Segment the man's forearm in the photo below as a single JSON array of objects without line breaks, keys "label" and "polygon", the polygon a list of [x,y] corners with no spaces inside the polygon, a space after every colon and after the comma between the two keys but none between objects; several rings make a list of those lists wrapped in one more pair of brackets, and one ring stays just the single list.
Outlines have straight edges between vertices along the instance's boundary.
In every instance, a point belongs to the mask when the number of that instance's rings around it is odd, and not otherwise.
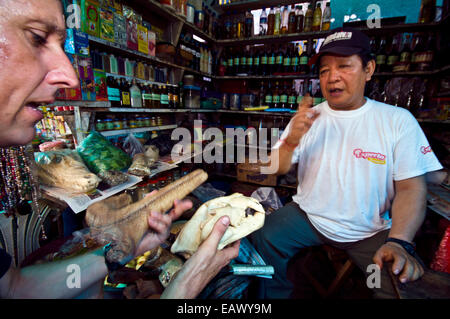
[{"label": "man's forearm", "polygon": [[404,181],[396,182],[396,194],[393,201],[392,210],[392,226],[388,236],[412,242],[418,230],[424,221],[426,210],[426,198],[427,190],[424,176],[420,176]]},{"label": "man's forearm", "polygon": [[[12,298],[46,298],[50,299],[57,298],[73,298],[77,296],[97,282],[103,281],[107,273],[107,270],[101,249],[69,259],[25,267],[21,269],[10,269],[10,287],[7,297]],[[78,279],[80,286],[76,285]]]},{"label": "man's forearm", "polygon": [[270,165],[267,171],[261,173],[269,174],[284,175],[290,170],[293,153],[293,150],[283,144],[281,144],[279,148],[272,150],[270,157]]}]

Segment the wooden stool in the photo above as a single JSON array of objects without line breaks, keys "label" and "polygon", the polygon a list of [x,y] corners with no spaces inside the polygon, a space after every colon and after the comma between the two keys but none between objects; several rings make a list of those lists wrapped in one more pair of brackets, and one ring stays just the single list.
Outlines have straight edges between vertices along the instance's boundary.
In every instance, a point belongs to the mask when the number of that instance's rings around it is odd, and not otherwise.
[{"label": "wooden stool", "polygon": [[338,249],[328,245],[323,245],[319,247],[325,252],[333,266],[336,272],[336,275],[329,286],[325,287],[313,276],[308,268],[309,261],[313,258],[313,253],[312,248],[308,253],[304,261],[301,265],[301,271],[321,296],[321,297],[326,298],[331,296],[340,289],[345,282],[348,277],[351,273],[355,266],[351,259],[348,256],[345,251]]}]

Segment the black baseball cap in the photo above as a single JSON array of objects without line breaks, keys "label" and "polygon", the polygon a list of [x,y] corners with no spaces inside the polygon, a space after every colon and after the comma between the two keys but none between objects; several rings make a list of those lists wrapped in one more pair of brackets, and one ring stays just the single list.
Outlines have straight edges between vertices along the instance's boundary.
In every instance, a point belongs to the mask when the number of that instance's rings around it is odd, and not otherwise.
[{"label": "black baseball cap", "polygon": [[345,56],[349,56],[355,54],[371,54],[370,41],[369,37],[359,30],[347,27],[342,27],[331,30],[330,34],[326,37],[320,48],[318,53],[311,58],[308,63],[310,65],[316,64],[316,63],[320,56],[326,53],[331,53]]}]

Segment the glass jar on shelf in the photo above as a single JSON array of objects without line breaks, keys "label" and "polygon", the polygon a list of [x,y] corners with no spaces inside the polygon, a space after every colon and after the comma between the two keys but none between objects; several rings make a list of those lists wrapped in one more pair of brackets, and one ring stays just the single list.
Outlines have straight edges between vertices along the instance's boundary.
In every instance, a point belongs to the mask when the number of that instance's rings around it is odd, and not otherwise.
[{"label": "glass jar on shelf", "polygon": [[105,130],[114,130],[114,126],[113,121],[111,118],[108,118],[104,120],[105,124]]},{"label": "glass jar on shelf", "polygon": [[100,132],[100,131],[104,131],[106,128],[106,124],[104,119],[100,119],[100,118],[96,120],[96,124],[95,126],[96,130]]}]

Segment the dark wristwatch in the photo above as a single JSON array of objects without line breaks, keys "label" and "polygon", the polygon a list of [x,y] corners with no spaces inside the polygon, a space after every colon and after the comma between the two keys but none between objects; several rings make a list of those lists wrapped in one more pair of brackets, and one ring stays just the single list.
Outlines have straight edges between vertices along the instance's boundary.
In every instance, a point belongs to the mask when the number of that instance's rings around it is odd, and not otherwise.
[{"label": "dark wristwatch", "polygon": [[423,266],[424,266],[424,264],[420,257],[418,255],[416,251],[416,247],[415,243],[406,241],[399,239],[391,237],[388,237],[385,241],[385,243],[389,242],[393,242],[396,243],[400,245],[412,256]]}]

